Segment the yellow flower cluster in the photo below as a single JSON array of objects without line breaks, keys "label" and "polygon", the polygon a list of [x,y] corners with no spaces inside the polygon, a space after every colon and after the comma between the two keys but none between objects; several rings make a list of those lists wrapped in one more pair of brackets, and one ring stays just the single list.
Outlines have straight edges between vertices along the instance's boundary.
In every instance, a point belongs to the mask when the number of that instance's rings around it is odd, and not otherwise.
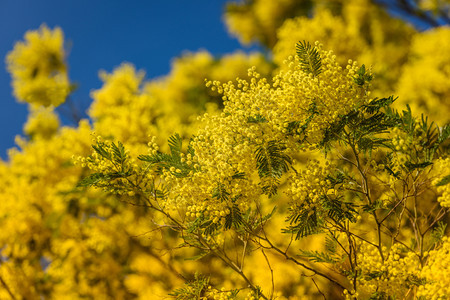
[{"label": "yellow flower cluster", "polygon": [[273,49],[274,61],[281,67],[284,59],[293,53],[296,42],[306,39],[313,44],[318,39],[328,48],[333,50],[340,59],[340,63],[344,63],[350,58],[358,57],[366,48],[366,44],[362,37],[353,33],[354,27],[347,25],[342,17],[332,15],[331,11],[323,9],[316,12],[313,18],[303,17],[299,17],[291,19],[287,19],[278,30],[278,41]]},{"label": "yellow flower cluster", "polygon": [[101,89],[92,92],[91,95],[94,100],[89,111],[89,115],[95,120],[94,125],[94,129],[99,135],[107,137],[113,136],[119,140],[126,143],[138,143],[145,144],[149,135],[154,135],[158,130],[155,123],[156,116],[161,113],[157,109],[157,104],[154,99],[147,94],[140,91],[144,76],[144,72],[137,72],[133,66],[129,64],[123,64],[110,74],[101,71],[100,76],[104,83]]},{"label": "yellow flower cluster", "polygon": [[366,244],[362,244],[359,249],[357,258],[358,264],[358,284],[362,293],[369,295],[375,292],[384,293],[387,295],[401,298],[406,296],[410,288],[414,285],[414,281],[420,278],[420,262],[417,255],[413,252],[407,251],[401,244],[393,244],[388,251],[383,245],[382,250],[384,257],[383,259],[378,248],[372,245]]},{"label": "yellow flower cluster", "polygon": [[68,78],[63,45],[63,32],[59,27],[51,31],[47,26],[42,25],[39,30],[26,32],[25,41],[16,43],[15,47],[8,55],[6,61],[8,69],[13,79],[12,83],[15,97],[20,101],[24,101],[29,103],[47,106],[57,106],[64,102],[70,91],[70,83]]},{"label": "yellow flower cluster", "polygon": [[282,68],[282,61],[294,52],[294,44],[300,40],[307,40],[311,42],[319,40],[328,48],[333,49],[343,63],[347,58],[355,58],[359,61],[364,61],[366,65],[373,65],[377,79],[375,83],[377,87],[378,96],[383,96],[387,93],[393,93],[397,81],[402,71],[401,67],[406,60],[411,37],[415,32],[413,28],[387,14],[383,9],[368,0],[300,1],[279,1],[275,4],[265,0],[257,0],[228,5],[225,17],[230,32],[238,37],[241,42],[246,43],[258,41],[272,49],[274,56],[274,61]]},{"label": "yellow flower cluster", "polygon": [[[203,113],[208,103],[214,103],[222,106],[222,101],[220,95],[204,86],[204,78],[212,78],[226,82],[230,80],[234,80],[237,76],[243,78],[247,77],[247,70],[252,66],[258,66],[262,74],[266,76],[270,74],[272,67],[261,54],[245,54],[241,52],[225,55],[219,60],[215,59],[212,54],[206,51],[200,51],[195,53],[187,53],[173,62],[171,72],[166,76],[147,83],[144,88],[145,92],[157,99],[158,107],[161,107],[167,114],[174,115],[179,115],[183,123],[190,121],[190,117],[195,114]],[[185,108],[181,114],[178,105],[183,105]],[[194,131],[189,133],[194,134]]]},{"label": "yellow flower cluster", "polygon": [[[158,234],[141,235],[153,229],[149,219],[160,223],[159,219],[130,205],[120,203],[117,196],[108,195],[99,191],[77,187],[77,183],[86,176],[86,169],[82,168],[82,164],[93,166],[95,161],[85,160],[74,166],[71,162],[71,156],[75,154],[83,157],[89,154],[92,142],[91,129],[87,121],[82,121],[77,129],[65,127],[48,139],[36,139],[31,142],[17,140],[22,149],[10,151],[10,160],[8,164],[0,161],[0,197],[4,199],[0,216],[0,244],[2,256],[9,258],[0,264],[0,275],[16,299],[27,298],[36,299],[43,295],[51,299],[79,299],[80,295],[100,299],[129,298],[132,284],[126,278],[131,271],[133,276],[144,277],[147,294],[142,294],[142,299],[148,299],[156,296],[155,292],[164,297],[172,287],[165,283],[181,284],[181,280],[174,274],[168,275],[167,261],[162,261],[159,254],[148,260],[144,261],[145,265],[151,266],[150,270],[129,269],[130,262],[145,254],[152,253],[153,249],[166,247],[166,238],[162,239]],[[3,284],[0,290],[0,299],[11,299]],[[108,171],[115,166],[98,164],[102,171]],[[189,267],[189,271],[193,270],[189,263],[182,262],[183,267],[175,266],[181,270]],[[124,194],[122,199],[128,201],[133,199]],[[163,275],[167,282],[162,282]]]},{"label": "yellow flower cluster", "polygon": [[[292,55],[274,77],[268,77],[273,68],[262,55],[237,53],[217,59],[205,51],[185,55],[174,62],[171,73],[166,77],[145,83],[144,73],[125,63],[110,74],[102,72],[103,87],[91,94],[95,101],[89,111],[95,131],[106,139],[94,138],[94,146],[101,147],[90,155],[92,139],[89,121],[82,121],[77,128],[60,127],[52,108],[64,101],[70,89],[64,59],[62,32],[44,27],[27,35],[7,58],[17,98],[34,104],[24,131],[32,138],[16,140],[21,150],[11,150],[8,163],[0,161],[0,197],[3,201],[0,213],[0,246],[2,258],[0,265],[0,299],[21,298],[77,299],[81,297],[100,299],[146,299],[163,298],[193,272],[208,274],[227,289],[209,288],[203,296],[209,299],[227,299],[231,288],[242,287],[243,279],[219,258],[209,255],[201,262],[189,262],[178,258],[197,256],[200,249],[180,249],[183,239],[174,233],[167,219],[145,206],[145,197],[157,197],[156,188],[164,189],[164,198],[156,205],[187,227],[197,219],[223,225],[236,211],[267,214],[275,204],[283,211],[288,200],[317,202],[320,196],[336,197],[342,188],[354,189],[353,182],[333,186],[326,177],[334,167],[311,160],[302,172],[303,162],[295,164],[285,177],[267,161],[269,171],[260,172],[257,154],[267,157],[273,144],[282,157],[298,158],[300,150],[315,149],[324,137],[324,129],[341,117],[369,101],[371,86],[358,86],[353,79],[359,67],[351,60],[346,67],[338,63],[355,54],[363,62],[381,61],[381,80],[392,84],[408,49],[410,30],[374,9],[368,0],[337,1],[341,8],[333,14],[323,9],[329,5],[318,2],[312,19],[300,18],[286,22],[279,32],[279,42],[275,58],[280,64],[289,50]],[[417,256],[396,244],[389,251],[384,247],[382,258],[378,248],[365,244],[357,250],[358,291],[347,292],[346,297],[365,297],[376,291],[403,298],[411,287],[427,298],[448,298],[448,239],[444,238],[442,245],[429,253],[421,271]],[[284,299],[300,299],[321,295],[327,281],[318,277],[301,276],[298,266],[285,263],[285,257],[274,254],[267,242],[258,248],[257,242],[234,229],[210,235],[198,235],[209,247],[233,263],[267,294]],[[305,1],[279,1],[255,0],[246,2],[241,20],[237,11],[228,14],[229,22],[247,22],[248,27],[233,24],[234,31],[245,32],[247,40],[258,39],[275,46],[277,27]],[[149,155],[161,155],[162,142],[176,131],[185,139],[195,132],[190,151],[180,153],[173,165],[137,161],[133,158],[147,150]],[[316,48],[321,58],[321,73],[311,75],[295,54],[294,43],[312,36],[323,38],[344,57],[336,57],[317,43]],[[289,256],[294,248],[319,247],[319,235],[296,242],[279,233],[286,226],[284,213],[279,213],[259,228]],[[406,161],[413,161],[420,156],[423,135],[418,128],[411,138],[398,128],[393,131],[394,170],[400,170]],[[377,170],[384,170],[379,153],[368,159],[360,152],[361,165],[370,187],[368,194],[374,201],[388,196],[387,171],[378,178]],[[413,53],[419,54],[408,62],[417,72],[435,49],[419,43],[424,40],[435,48],[437,37],[446,37],[446,29],[417,36]],[[444,87],[427,86],[441,103],[446,93],[443,78],[448,70],[446,56],[437,51],[439,64],[432,63],[435,80]],[[443,207],[450,207],[449,184],[430,188],[442,194],[417,192],[419,196],[431,204],[437,197]],[[398,179],[398,189],[391,188],[392,195],[383,209],[375,208],[374,217],[381,217],[396,199],[405,199],[405,209],[409,211],[411,195],[402,193]],[[438,183],[448,175],[450,160],[443,158],[432,166],[439,176],[432,184]],[[272,197],[265,197],[264,187],[269,183],[287,191]],[[104,187],[107,193],[86,187],[87,168],[98,185]],[[408,239],[414,235],[400,221],[398,239]],[[399,205],[381,227],[389,228],[403,206]],[[422,181],[425,190],[434,176],[404,182],[415,184]],[[373,231],[369,220],[359,225],[358,232]],[[191,115],[207,110],[196,122]],[[123,142],[127,150],[118,143],[112,144],[112,139]],[[334,294],[336,290],[325,288],[324,292]],[[345,36],[338,44],[338,32]],[[288,40],[298,32],[304,35]],[[345,194],[354,198],[357,192]],[[385,30],[392,27],[394,34]]]},{"label": "yellow flower cluster", "polygon": [[299,174],[291,179],[292,183],[288,191],[291,199],[297,204],[304,204],[307,202],[305,209],[309,209],[309,206],[313,207],[317,205],[321,196],[329,194],[332,195],[338,191],[333,188],[331,189],[329,179],[327,183],[326,176],[330,173],[331,165],[327,163],[324,167],[317,161],[309,161],[304,170],[299,171]]},{"label": "yellow flower cluster", "polygon": [[[344,70],[336,61],[336,56],[330,51],[322,50],[322,46],[316,43],[317,48],[320,54],[323,72],[316,77],[305,72],[299,62],[299,56],[291,57],[287,60],[288,70],[279,72],[272,80],[272,86],[267,79],[263,78],[253,69],[249,69],[249,75],[253,75],[250,81],[238,80],[237,86],[231,82],[222,85],[217,81],[212,84],[223,94],[225,102],[224,114],[235,114],[236,121],[242,124],[246,130],[238,129],[240,133],[250,139],[255,139],[257,143],[262,140],[262,133],[276,140],[283,137],[287,131],[290,122],[298,122],[302,125],[308,124],[306,132],[298,128],[294,133],[294,138],[300,138],[304,137],[312,144],[320,142],[323,137],[323,130],[341,116],[353,109],[366,102],[370,93],[366,91],[367,85],[363,88],[357,87],[354,81],[354,76],[358,69],[356,62],[350,61]],[[265,122],[254,125],[248,125],[248,119],[256,117],[264,118]]]},{"label": "yellow flower cluster", "polygon": [[[177,180],[173,194],[178,196],[176,201],[180,206],[188,205],[188,216],[197,217],[202,214],[209,216],[215,223],[228,214],[232,206],[237,205],[241,211],[246,209],[260,193],[260,187],[263,183],[256,176],[254,152],[260,147],[267,147],[270,140],[281,140],[295,148],[296,141],[305,135],[310,143],[319,143],[323,137],[323,130],[341,115],[367,101],[367,94],[364,88],[357,87],[352,79],[357,69],[356,63],[350,62],[346,69],[342,69],[336,62],[331,52],[325,51],[318,46],[322,61],[323,72],[316,79],[302,70],[297,56],[288,61],[289,71],[281,72],[273,78],[272,85],[253,68],[249,69],[250,81],[237,79],[237,84],[230,82],[222,84],[217,81],[208,81],[207,85],[223,94],[225,108],[221,114],[211,116],[207,114],[202,118],[205,126],[193,140],[192,146],[195,151],[194,161],[200,168],[192,177]],[[309,122],[308,130],[304,133],[299,130],[293,134],[294,140],[287,136],[287,124],[298,121],[302,124]],[[234,176],[237,174],[245,174],[244,178]],[[314,107],[314,112],[307,108]],[[199,205],[199,199],[203,199]],[[260,122],[254,120],[259,118]]]},{"label": "yellow flower cluster", "polygon": [[[102,178],[98,178],[97,183],[98,186],[105,186],[104,190],[108,192],[116,193],[120,195],[127,194],[132,197],[135,193],[134,190],[139,186],[135,185],[138,174],[148,178],[152,178],[151,174],[148,174],[144,171],[139,169],[135,158],[129,158],[129,150],[125,150],[124,146],[119,141],[117,145],[113,142],[103,140],[101,136],[97,136],[93,141],[97,146],[90,156],[86,157],[81,156],[73,157],[76,165],[80,164],[82,168],[86,167],[99,174],[120,174],[124,176],[118,178],[110,177]],[[144,184],[139,188],[144,189]]]},{"label": "yellow flower cluster", "polygon": [[[425,157],[423,150],[423,146],[427,143],[426,133],[422,130],[417,123],[411,135],[407,133],[399,127],[392,128],[392,144],[394,148],[394,152],[392,152],[392,164],[391,169],[394,173],[398,172],[405,175],[409,173],[409,169],[406,167],[407,163],[415,163],[422,162]],[[391,183],[396,180],[395,176],[391,176]]]},{"label": "yellow flower cluster", "polygon": [[[183,137],[194,134],[196,126],[186,126],[196,122],[193,117],[206,110],[214,113],[222,102],[219,94],[204,87],[204,77],[212,77],[222,79],[227,82],[237,76],[246,76],[248,68],[253,65],[261,66],[263,73],[267,75],[271,72],[271,67],[260,53],[247,55],[240,52],[226,56],[217,62],[212,55],[204,50],[197,53],[189,53],[174,61],[170,74],[165,77],[150,81],[144,81],[144,72],[138,71],[130,64],[123,64],[111,73],[101,72],[100,77],[104,83],[101,89],[94,91],[91,95],[94,101],[88,113],[94,120],[94,130],[100,135],[107,137],[113,136],[118,140],[138,147],[141,153],[148,137],[158,135],[158,144],[162,145],[175,131]],[[182,105],[183,109],[178,108]]]},{"label": "yellow flower cluster", "polygon": [[212,288],[211,286],[208,286],[208,289],[205,296],[204,300],[210,300],[208,299],[215,300],[227,300],[231,299],[232,294],[230,291],[226,291],[225,288],[221,288],[220,290]]},{"label": "yellow flower cluster", "polygon": [[[25,297],[37,298],[54,283],[45,279],[44,266],[40,264],[40,260],[45,261],[50,256],[49,245],[56,240],[53,234],[58,225],[59,217],[66,214],[68,199],[62,193],[73,188],[80,174],[79,170],[67,167],[73,153],[82,153],[89,148],[90,141],[89,134],[91,129],[87,122],[83,122],[77,129],[65,128],[56,136],[52,136],[45,139],[37,139],[30,143],[23,140],[18,140],[21,150],[9,150],[9,163],[0,162],[0,197],[4,200],[2,204],[3,209],[0,213],[0,224],[3,229],[0,233],[0,245],[3,257],[8,257],[8,262],[3,262],[0,266],[0,272],[9,287],[17,298]],[[0,290],[0,299],[10,299],[3,286]]]},{"label": "yellow flower cluster", "polygon": [[53,136],[57,131],[60,125],[60,122],[58,116],[54,111],[54,107],[46,107],[30,105],[30,109],[31,111],[27,121],[24,127],[24,132],[33,139],[38,139],[40,138],[47,139]]},{"label": "yellow flower cluster", "polygon": [[219,117],[213,117],[206,121],[208,130],[201,131],[199,135],[194,138],[192,145],[196,155],[192,158],[188,153],[185,159],[188,165],[193,165],[198,171],[194,173],[190,177],[170,180],[166,176],[166,181],[172,184],[174,188],[171,192],[177,207],[187,207],[187,216],[194,217],[202,216],[215,222],[224,222],[225,218],[231,211],[235,204],[241,212],[246,210],[249,206],[258,196],[259,187],[247,177],[243,178],[233,178],[236,173],[252,174],[254,170],[254,161],[250,159],[253,155],[245,145],[237,145],[233,146],[230,142],[230,134],[225,131],[225,123],[220,121]]},{"label": "yellow flower cluster", "polygon": [[420,274],[425,280],[425,284],[420,286],[419,285],[417,296],[421,296],[427,299],[448,299],[450,295],[450,241],[448,237],[442,237],[442,245],[437,249],[429,252],[426,264],[421,270]]},{"label": "yellow flower cluster", "polygon": [[254,0],[241,3],[232,3],[228,4],[225,19],[229,32],[238,37],[243,44],[248,44],[257,40],[270,47],[274,45],[276,41],[276,30],[283,22],[286,16],[292,16],[298,14],[305,14],[306,10],[305,7],[307,1],[282,0],[276,2],[268,0]]},{"label": "yellow flower cluster", "polygon": [[450,27],[441,27],[415,35],[413,40],[410,58],[404,68],[402,75],[399,80],[397,90],[397,94],[399,98],[398,104],[403,106],[408,103],[414,112],[418,113],[425,110],[430,118],[439,123],[444,124],[450,121],[450,101],[448,101],[450,94],[450,84],[447,82],[450,77],[450,59],[448,54],[450,51]]},{"label": "yellow flower cluster", "polygon": [[395,173],[400,172],[404,172],[404,164],[411,159],[410,150],[412,150],[411,145],[412,141],[411,137],[407,136],[406,133],[396,126],[392,131],[394,137],[392,143],[395,148],[396,152],[394,152],[393,162],[393,166],[392,171]]},{"label": "yellow flower cluster", "polygon": [[[435,174],[439,174],[437,179],[433,180],[433,184],[438,184],[445,178],[450,176],[450,158],[446,158],[444,159],[439,159],[435,164],[436,169]],[[437,200],[439,200],[438,201],[442,207],[450,207],[450,184],[446,183],[437,187],[437,192],[441,194],[440,195]]]}]

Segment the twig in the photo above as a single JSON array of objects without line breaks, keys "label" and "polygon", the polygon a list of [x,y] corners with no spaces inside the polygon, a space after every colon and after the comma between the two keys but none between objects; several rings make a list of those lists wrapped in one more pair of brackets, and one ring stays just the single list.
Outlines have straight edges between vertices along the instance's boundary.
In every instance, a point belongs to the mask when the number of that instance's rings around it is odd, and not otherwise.
[{"label": "twig", "polygon": [[10,295],[11,299],[16,300],[16,298],[6,283],[2,277],[1,275],[0,278],[0,282],[4,287],[9,295]]},{"label": "twig", "polygon": [[268,259],[267,255],[265,254],[264,249],[261,249],[262,252],[265,258],[271,273],[271,286],[270,299],[273,299],[274,289],[274,279],[273,270]]},{"label": "twig", "polygon": [[326,296],[325,295],[320,289],[314,279],[314,278],[311,277],[311,278],[319,293],[322,295],[325,300],[326,300]]}]

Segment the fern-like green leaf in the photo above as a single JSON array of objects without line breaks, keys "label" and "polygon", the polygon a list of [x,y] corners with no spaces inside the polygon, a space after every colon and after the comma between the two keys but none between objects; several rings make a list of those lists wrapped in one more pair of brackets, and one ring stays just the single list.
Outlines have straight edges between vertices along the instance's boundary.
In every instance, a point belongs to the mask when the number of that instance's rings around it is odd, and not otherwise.
[{"label": "fern-like green leaf", "polygon": [[178,156],[181,154],[182,148],[182,139],[178,133],[175,134],[169,137],[168,142],[169,146],[172,156]]},{"label": "fern-like green leaf", "polygon": [[387,98],[376,98],[372,99],[369,103],[365,104],[361,107],[364,111],[370,114],[376,113],[377,112],[382,108],[388,107],[390,105],[395,101],[398,99],[391,96]]},{"label": "fern-like green leaf", "polygon": [[446,176],[439,181],[436,185],[437,186],[441,186],[446,185],[450,183],[450,175],[448,175]]},{"label": "fern-like green leaf", "polygon": [[255,225],[257,226],[264,225],[267,221],[271,219],[275,213],[277,209],[277,206],[274,206],[272,210],[269,214],[265,215],[261,218],[256,221]]},{"label": "fern-like green leaf", "polygon": [[126,155],[125,149],[122,143],[119,141],[117,145],[113,142],[111,145],[113,156],[113,161],[117,164],[123,166],[123,165],[127,158],[127,153]]},{"label": "fern-like green leaf", "polygon": [[250,123],[266,123],[268,122],[266,118],[263,116],[259,114],[258,114],[254,116],[250,116],[247,118],[247,122]]},{"label": "fern-like green leaf", "polygon": [[230,210],[230,212],[225,218],[225,223],[224,225],[225,229],[229,229],[234,226],[235,228],[239,228],[243,223],[243,219],[241,211],[240,211],[238,206],[235,204],[234,203]]},{"label": "fern-like green leaf", "polygon": [[316,78],[322,71],[321,57],[317,49],[309,44],[309,42],[303,41],[302,42],[298,42],[296,46],[297,50],[297,54],[299,57],[301,66],[303,71],[311,74]]},{"label": "fern-like green leaf", "polygon": [[[156,165],[156,170],[160,175],[164,169],[169,170],[173,167],[175,168],[175,171],[171,171],[172,175],[179,178],[188,176],[191,171],[196,173],[196,169],[192,165],[188,165],[186,162],[182,162],[181,156],[182,150],[182,139],[178,133],[174,134],[176,135],[171,136],[168,140],[170,150],[170,154],[163,153],[158,151],[154,154],[150,155],[139,155],[138,159],[145,162]],[[191,156],[194,156],[194,150],[189,143],[187,151]]]},{"label": "fern-like green leaf", "polygon": [[351,223],[356,221],[355,213],[356,215],[355,205],[350,202],[345,202],[341,197],[335,198],[324,196],[322,199],[322,204],[323,208],[327,211],[328,217],[332,219],[337,223],[341,222],[348,219]]},{"label": "fern-like green leaf", "polygon": [[305,250],[300,250],[301,252],[301,256],[304,257],[308,258],[310,261],[318,263],[328,263],[333,264],[339,261],[339,259],[330,255],[330,254],[322,252]]},{"label": "fern-like green leaf", "polygon": [[331,235],[334,233],[328,233],[326,237],[325,238],[325,250],[329,253],[331,254],[335,254],[337,250],[337,242],[335,237]]},{"label": "fern-like green leaf", "polygon": [[265,177],[280,178],[283,173],[287,172],[292,161],[290,157],[283,151],[287,149],[285,145],[277,141],[271,141],[265,145],[261,145],[255,152],[256,156],[258,173],[261,178]]},{"label": "fern-like green leaf", "polygon": [[79,181],[77,185],[77,186],[82,187],[86,187],[95,186],[97,183],[106,179],[106,177],[104,174],[100,173],[93,173]]},{"label": "fern-like green leaf", "polygon": [[246,174],[243,172],[238,172],[236,173],[230,178],[235,179],[244,179],[246,178]]},{"label": "fern-like green leaf", "polygon": [[447,228],[447,224],[443,222],[439,221],[435,227],[434,227],[431,235],[433,244],[434,244],[440,241],[445,234],[446,228]]},{"label": "fern-like green leaf", "polygon": [[305,209],[302,207],[296,208],[298,209],[291,210],[290,214],[287,218],[291,225],[286,228],[287,229],[283,229],[283,233],[291,233],[295,234],[295,239],[300,239],[300,238],[320,232],[320,228],[321,222],[318,212],[316,208],[311,208]]},{"label": "fern-like green leaf", "polygon": [[278,141],[271,141],[266,144],[264,144],[258,147],[255,152],[256,156],[258,173],[261,179],[262,192],[270,196],[276,194],[279,183],[279,179],[283,174],[289,170],[289,167],[293,160],[283,151],[286,150],[286,146]]},{"label": "fern-like green leaf", "polygon": [[230,194],[226,189],[224,184],[220,183],[218,183],[218,185],[213,189],[212,196],[214,198],[216,198],[222,201],[227,201],[229,198]]},{"label": "fern-like green leaf", "polygon": [[362,86],[367,82],[370,82],[373,78],[374,77],[370,74],[367,74],[366,71],[364,63],[357,72],[355,78],[354,76],[354,81],[357,85]]},{"label": "fern-like green leaf", "polygon": [[203,294],[206,290],[208,288],[210,279],[206,277],[195,274],[195,278],[187,283],[182,287],[175,290],[168,294],[177,300],[184,300],[201,299]]},{"label": "fern-like green leaf", "polygon": [[102,157],[108,160],[111,160],[111,154],[107,151],[104,148],[104,144],[102,143],[97,143],[97,145],[92,145],[92,147],[95,151],[96,152]]}]

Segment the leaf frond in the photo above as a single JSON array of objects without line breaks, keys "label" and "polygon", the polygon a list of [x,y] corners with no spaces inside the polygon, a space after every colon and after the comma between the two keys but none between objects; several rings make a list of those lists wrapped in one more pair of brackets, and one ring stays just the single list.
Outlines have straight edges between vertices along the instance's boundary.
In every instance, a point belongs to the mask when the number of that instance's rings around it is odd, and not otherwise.
[{"label": "leaf frond", "polygon": [[306,73],[312,74],[316,78],[322,71],[322,67],[321,58],[317,48],[312,46],[309,42],[303,41],[297,43],[296,47],[297,51],[297,55],[299,56],[301,66],[303,71]]}]

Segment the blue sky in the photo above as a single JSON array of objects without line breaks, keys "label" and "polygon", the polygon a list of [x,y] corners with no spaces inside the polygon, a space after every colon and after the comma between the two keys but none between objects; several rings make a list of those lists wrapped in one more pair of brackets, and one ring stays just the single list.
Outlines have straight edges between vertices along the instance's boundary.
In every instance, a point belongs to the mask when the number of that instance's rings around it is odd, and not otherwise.
[{"label": "blue sky", "polygon": [[110,71],[124,61],[132,62],[138,69],[144,69],[147,73],[147,78],[153,78],[169,73],[171,60],[185,51],[196,51],[203,48],[218,56],[242,48],[236,39],[229,36],[222,20],[222,14],[226,0],[194,0],[188,1],[176,0],[127,0],[80,0],[72,1],[50,0],[0,0],[0,157],[6,159],[7,149],[14,146],[14,137],[22,132],[22,128],[27,116],[27,105],[13,100],[10,79],[4,63],[6,54],[12,49],[15,42],[23,39],[23,35],[27,30],[39,28],[42,23],[46,23],[49,27],[60,26],[64,31],[69,50],[68,59],[70,79],[80,86],[72,98],[85,111],[91,101],[89,95],[90,90],[99,88],[101,83],[97,76],[100,69]]}]

